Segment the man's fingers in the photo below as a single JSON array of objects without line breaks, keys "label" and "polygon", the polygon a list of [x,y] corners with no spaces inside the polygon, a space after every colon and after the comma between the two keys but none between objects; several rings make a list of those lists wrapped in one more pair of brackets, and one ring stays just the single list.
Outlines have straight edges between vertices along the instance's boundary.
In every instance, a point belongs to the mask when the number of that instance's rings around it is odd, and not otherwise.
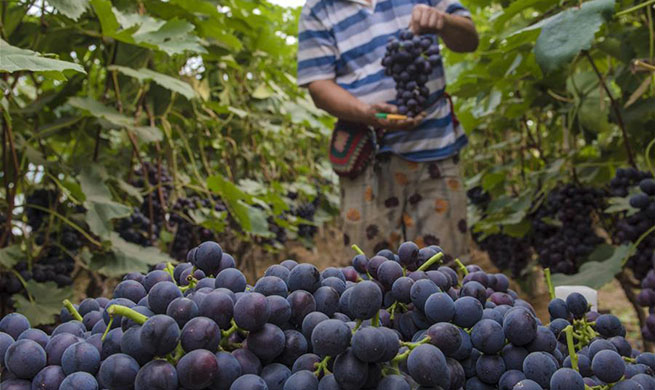
[{"label": "man's fingers", "polygon": [[425,12],[422,12],[419,25],[421,29],[424,29],[430,26],[430,20],[432,16],[434,13],[429,10],[425,10]]},{"label": "man's fingers", "polygon": [[413,8],[411,17],[409,25],[409,29],[414,33],[418,33],[420,30],[421,17],[424,14],[422,5],[418,5]]},{"label": "man's fingers", "polygon": [[444,25],[444,20],[445,16],[443,13],[439,12],[436,13],[437,18],[435,22],[436,29],[439,31],[440,31],[443,29]]},{"label": "man's fingers", "polygon": [[427,22],[429,26],[434,26],[440,29],[440,28],[438,25],[438,20],[440,17],[440,16],[439,12],[430,12],[429,18],[428,22]]}]

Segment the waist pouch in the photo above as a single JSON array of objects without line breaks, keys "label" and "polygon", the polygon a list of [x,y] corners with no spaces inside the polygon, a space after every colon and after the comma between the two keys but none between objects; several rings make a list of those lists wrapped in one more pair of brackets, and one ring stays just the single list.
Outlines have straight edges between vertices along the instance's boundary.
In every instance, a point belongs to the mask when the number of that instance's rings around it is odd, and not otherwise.
[{"label": "waist pouch", "polygon": [[374,158],[376,149],[375,138],[375,134],[372,128],[363,124],[339,120],[335,126],[330,142],[329,155],[330,162],[335,173],[341,177],[354,178],[364,171],[367,166]]}]

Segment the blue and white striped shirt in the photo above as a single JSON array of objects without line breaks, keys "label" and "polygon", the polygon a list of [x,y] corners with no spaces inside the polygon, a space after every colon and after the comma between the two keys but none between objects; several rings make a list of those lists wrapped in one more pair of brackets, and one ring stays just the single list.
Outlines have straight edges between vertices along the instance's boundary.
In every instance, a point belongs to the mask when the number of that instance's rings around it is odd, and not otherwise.
[{"label": "blue and white striped shirt", "polygon": [[[435,7],[448,13],[470,17],[470,12],[455,0],[373,0],[369,3],[364,0],[308,0],[301,13],[299,25],[298,68],[298,85],[305,86],[313,81],[330,79],[363,101],[370,104],[382,102],[395,103],[395,84],[393,78],[385,75],[381,61],[385,54],[388,38],[408,27],[413,7],[419,3]],[[392,152],[412,161],[429,161],[447,158],[458,152],[467,142],[466,136],[460,124],[455,124],[448,99],[444,98],[446,84],[443,65],[435,67],[427,85],[431,91],[425,120],[413,131],[386,132],[378,152]]]}]

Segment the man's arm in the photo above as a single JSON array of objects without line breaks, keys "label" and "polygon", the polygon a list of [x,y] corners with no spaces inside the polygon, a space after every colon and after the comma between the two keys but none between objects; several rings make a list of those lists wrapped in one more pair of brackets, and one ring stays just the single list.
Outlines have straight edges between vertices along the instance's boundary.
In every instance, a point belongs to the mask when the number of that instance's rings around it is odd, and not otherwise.
[{"label": "man's arm", "polygon": [[311,82],[307,87],[316,106],[326,111],[337,118],[348,121],[366,124],[372,126],[389,130],[401,130],[413,128],[421,122],[423,118],[422,116],[401,121],[376,118],[375,114],[379,112],[390,113],[396,113],[397,109],[396,106],[384,103],[370,105],[360,100],[341,87],[333,80],[320,80]]},{"label": "man's arm", "polygon": [[457,52],[471,52],[476,50],[479,40],[475,26],[471,19],[461,16],[450,14],[426,5],[420,4],[414,7],[409,27],[415,33],[435,33],[439,35],[450,50]]}]

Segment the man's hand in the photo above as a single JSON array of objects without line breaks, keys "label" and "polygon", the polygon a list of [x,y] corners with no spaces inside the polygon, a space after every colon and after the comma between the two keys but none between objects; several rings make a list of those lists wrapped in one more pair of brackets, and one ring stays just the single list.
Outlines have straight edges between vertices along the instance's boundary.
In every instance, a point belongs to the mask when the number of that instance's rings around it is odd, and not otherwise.
[{"label": "man's hand", "polygon": [[394,105],[383,103],[376,103],[378,104],[369,105],[364,113],[365,123],[374,127],[386,130],[410,130],[418,126],[423,120],[425,116],[423,113],[415,117],[402,120],[392,120],[377,118],[375,114],[378,113],[382,113],[397,114],[397,107]]},{"label": "man's hand", "polygon": [[424,4],[420,4],[413,7],[409,28],[414,34],[438,33],[443,30],[449,16],[448,14],[433,7]]},{"label": "man's hand", "polygon": [[446,13],[434,7],[432,7],[422,4],[414,6],[409,25],[409,29],[415,34],[422,34],[431,33],[438,34],[450,50],[457,52],[472,52],[477,48],[479,41],[475,26],[470,18],[462,16]]},{"label": "man's hand", "polygon": [[425,116],[422,114],[416,117],[405,120],[389,120],[376,117],[375,113],[384,113],[397,114],[397,106],[384,103],[380,103],[371,105],[364,102],[354,96],[340,86],[333,80],[318,80],[309,84],[308,88],[312,98],[317,107],[326,111],[339,119],[360,123],[387,130],[409,130],[414,128],[421,123]]}]

